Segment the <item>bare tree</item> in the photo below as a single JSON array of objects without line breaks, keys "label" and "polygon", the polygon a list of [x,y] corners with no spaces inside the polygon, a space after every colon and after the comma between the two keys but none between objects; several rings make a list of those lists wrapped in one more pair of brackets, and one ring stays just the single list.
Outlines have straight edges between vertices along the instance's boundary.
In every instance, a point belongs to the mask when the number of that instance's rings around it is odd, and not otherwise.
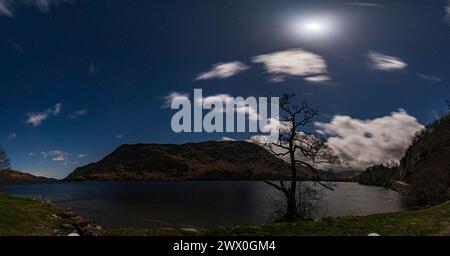
[{"label": "bare tree", "polygon": [[10,161],[5,150],[0,146],[0,171],[2,170],[6,170],[10,169]]},{"label": "bare tree", "polygon": [[314,182],[328,189],[333,190],[331,186],[325,182],[322,182],[319,172],[315,166],[321,164],[340,164],[339,159],[332,149],[328,146],[325,140],[300,131],[300,128],[307,126],[317,116],[318,112],[315,108],[311,108],[305,101],[300,105],[295,105],[291,102],[295,95],[284,94],[280,99],[280,108],[284,113],[280,121],[282,122],[279,135],[278,140],[266,143],[265,146],[274,154],[279,157],[287,157],[290,164],[291,171],[289,185],[283,181],[279,181],[279,184],[266,180],[265,182],[283,193],[286,199],[286,207],[285,220],[290,221],[307,218],[304,213],[304,195],[302,195],[301,182],[298,175],[300,169],[309,171]]}]

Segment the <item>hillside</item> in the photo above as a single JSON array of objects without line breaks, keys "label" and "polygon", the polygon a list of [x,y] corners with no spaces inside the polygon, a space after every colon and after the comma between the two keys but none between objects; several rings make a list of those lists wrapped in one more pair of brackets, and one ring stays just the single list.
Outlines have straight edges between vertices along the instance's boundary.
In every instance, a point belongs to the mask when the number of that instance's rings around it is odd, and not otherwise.
[{"label": "hillside", "polygon": [[448,169],[450,165],[450,115],[447,115],[430,125],[415,137],[411,145],[407,150],[404,157],[401,161],[401,166],[404,173],[404,177],[406,181],[411,181],[415,175],[425,169],[432,168],[441,168]]},{"label": "hillside", "polygon": [[416,135],[400,163],[401,177],[405,182],[410,183],[414,193],[418,200],[427,204],[434,204],[448,200],[450,197],[449,186],[450,188],[450,114],[449,114],[428,126]]},{"label": "hillside", "polygon": [[391,166],[380,164],[382,165],[377,165],[371,166],[359,175],[359,183],[365,185],[381,186],[389,188],[391,187],[394,181],[399,179],[400,172],[398,166]]},{"label": "hillside", "polygon": [[0,173],[0,183],[28,183],[41,182],[45,182],[54,181],[53,179],[49,179],[49,178],[35,176],[30,174],[17,171],[9,170],[1,170]]},{"label": "hillside", "polygon": [[288,163],[276,157],[266,150],[255,144],[244,142],[222,141],[224,142],[208,141],[199,143],[191,143],[179,145],[171,144],[147,144],[123,145],[100,161],[77,169],[65,179],[71,181],[102,180],[106,181],[115,180],[194,180],[250,180],[279,179],[287,176],[290,170]]}]

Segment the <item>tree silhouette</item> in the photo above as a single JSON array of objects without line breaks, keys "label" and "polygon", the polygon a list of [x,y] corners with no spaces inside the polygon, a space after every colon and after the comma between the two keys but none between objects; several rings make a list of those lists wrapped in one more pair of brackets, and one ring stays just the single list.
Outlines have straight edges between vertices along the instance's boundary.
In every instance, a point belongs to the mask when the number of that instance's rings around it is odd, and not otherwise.
[{"label": "tree silhouette", "polygon": [[331,186],[321,180],[320,174],[315,165],[320,164],[340,164],[339,159],[332,149],[328,146],[325,140],[300,131],[300,128],[307,126],[317,116],[318,112],[316,109],[312,108],[305,102],[300,105],[295,105],[291,102],[295,95],[284,94],[280,99],[280,108],[284,113],[281,118],[281,126],[278,139],[275,141],[266,142],[264,146],[277,156],[287,158],[291,169],[289,185],[284,181],[279,181],[279,184],[271,181],[265,181],[265,182],[283,193],[286,198],[286,212],[284,218],[288,221],[294,221],[305,217],[301,210],[305,195],[302,195],[301,182],[298,176],[299,169],[308,170],[314,181],[326,188],[332,190]]}]

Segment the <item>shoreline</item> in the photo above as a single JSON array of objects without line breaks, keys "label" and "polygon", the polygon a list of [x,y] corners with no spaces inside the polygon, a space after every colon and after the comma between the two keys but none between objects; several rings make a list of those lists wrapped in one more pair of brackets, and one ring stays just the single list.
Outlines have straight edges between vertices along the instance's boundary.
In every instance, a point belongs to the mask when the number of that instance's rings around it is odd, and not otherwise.
[{"label": "shoreline", "polygon": [[[328,217],[315,221],[300,221],[292,223],[271,223],[253,226],[237,226],[219,227],[208,229],[201,229],[193,227],[147,229],[133,228],[120,228],[106,229],[89,221],[78,214],[72,209],[65,209],[51,202],[32,199],[21,198],[0,194],[0,235],[25,236],[29,235],[46,236],[66,236],[74,231],[83,236],[223,236],[227,235],[238,236],[260,236],[264,235],[277,236],[364,236],[374,232],[384,236],[399,235],[415,236],[420,235],[450,235],[448,231],[450,226],[450,202],[428,208],[394,213],[382,213],[365,216]],[[25,219],[26,224],[21,223]],[[30,214],[34,216],[25,216]]]}]

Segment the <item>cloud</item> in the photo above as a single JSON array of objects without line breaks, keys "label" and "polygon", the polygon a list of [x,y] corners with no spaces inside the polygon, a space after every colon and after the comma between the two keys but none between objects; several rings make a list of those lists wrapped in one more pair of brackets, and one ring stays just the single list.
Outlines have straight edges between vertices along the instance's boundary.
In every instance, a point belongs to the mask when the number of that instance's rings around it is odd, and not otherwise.
[{"label": "cloud", "polygon": [[382,54],[382,53],[372,51],[367,54],[367,56],[369,60],[369,65],[372,69],[384,71],[390,71],[399,70],[403,69],[407,67],[407,64],[402,60],[396,57],[391,56]]},{"label": "cloud", "polygon": [[445,8],[445,14],[446,12],[445,20],[448,22],[450,22],[450,0],[448,2],[448,4]]},{"label": "cloud", "polygon": [[384,8],[385,6],[381,4],[372,3],[368,2],[348,2],[344,4],[354,6],[361,7],[378,8]]},{"label": "cloud", "polygon": [[117,139],[121,139],[125,136],[123,134],[119,134],[117,135],[116,136]]},{"label": "cloud", "polygon": [[14,14],[17,9],[24,7],[36,7],[41,13],[45,13],[46,14],[50,12],[51,6],[57,6],[63,3],[67,3],[71,4],[76,0],[0,0],[0,15],[6,16],[10,18],[14,18],[15,16]]},{"label": "cloud", "polygon": [[326,83],[332,80],[331,79],[329,76],[325,75],[317,75],[319,76],[315,76],[307,77],[305,79],[306,81],[312,83]]},{"label": "cloud", "polygon": [[36,113],[28,113],[27,115],[28,117],[26,123],[29,124],[30,124],[35,127],[40,126],[43,122],[44,121],[48,118],[48,113],[44,112],[40,112]]},{"label": "cloud", "polygon": [[[290,161],[290,155],[281,155],[287,152],[287,150],[273,145],[275,144],[279,144],[278,140],[266,135],[255,135],[250,138],[247,142],[253,143],[262,146],[271,152],[275,154],[279,154],[279,158],[289,163]],[[331,166],[331,164],[325,163],[316,163],[312,162],[310,158],[306,157],[300,150],[295,151],[295,159],[304,161],[309,163],[313,166],[317,168],[325,169],[329,169]],[[320,140],[319,138],[313,135],[304,133],[302,132],[298,132],[298,139],[295,144],[304,148],[305,146],[308,147],[304,142],[314,142]],[[285,127],[293,127],[285,123]],[[290,146],[286,143],[282,144],[287,147]],[[290,134],[290,132],[287,133]]]},{"label": "cloud", "polygon": [[57,115],[61,112],[62,108],[62,104],[60,103],[58,103],[54,105],[53,109],[50,109],[50,114]]},{"label": "cloud", "polygon": [[14,18],[14,15],[10,8],[12,8],[9,6],[10,2],[11,1],[0,0],[0,16],[7,16],[11,18]]},{"label": "cloud", "polygon": [[66,156],[62,155],[56,155],[58,156],[54,156],[52,159],[52,161],[65,161],[67,160]]},{"label": "cloud", "polygon": [[177,98],[189,98],[189,94],[188,93],[178,92],[173,91],[168,94],[168,95],[163,97],[164,103],[161,107],[162,108],[170,108],[171,106],[172,101]]},{"label": "cloud", "polygon": [[[233,106],[232,111],[237,114],[241,114],[247,118],[251,121],[257,121],[258,125],[261,117],[262,117],[258,112],[258,108],[247,104],[241,103],[238,100],[236,103],[237,98],[235,98],[228,94],[217,94],[200,98],[196,98],[193,103],[195,106],[208,105],[215,105],[219,103],[223,103],[222,108],[216,109],[214,110],[223,114],[224,118],[228,110],[229,110],[228,106]],[[280,122],[274,118],[267,118],[264,127],[260,127],[261,130],[267,131],[275,129],[283,129],[284,125]],[[182,97],[189,98],[190,95],[176,92],[172,92],[167,96],[165,97],[166,103],[161,107],[169,107],[172,100],[178,97]]]},{"label": "cloud", "polygon": [[81,109],[76,111],[75,111],[68,116],[69,119],[77,120],[78,119],[81,117],[86,115],[87,114],[87,110],[85,109]]},{"label": "cloud", "polygon": [[[23,54],[24,52],[24,48],[18,43],[14,41],[9,41],[11,49],[17,53],[18,54]],[[1,5],[0,8],[1,10]]]},{"label": "cloud", "polygon": [[16,139],[17,137],[17,133],[13,132],[15,133],[11,133],[8,137],[8,141],[12,141]]},{"label": "cloud", "polygon": [[321,75],[323,79],[327,73],[327,64],[323,57],[313,53],[304,50],[299,48],[297,49],[292,49],[264,55],[260,55],[253,58],[253,63],[260,63],[264,65],[266,72],[272,76],[271,79],[272,82],[283,82],[289,76],[296,76],[305,78],[305,80],[309,79],[309,82],[314,81],[314,77]]},{"label": "cloud", "polygon": [[423,74],[419,74],[421,73],[417,74],[418,77],[429,82],[436,83],[442,82],[442,79],[436,76],[431,76]]},{"label": "cloud", "polygon": [[348,163],[351,168],[360,169],[364,169],[373,164],[381,164],[393,161],[397,161],[401,159],[412,138],[423,126],[418,122],[416,118],[410,115],[404,109],[400,109],[396,112],[392,112],[390,116],[383,117],[370,120],[361,120],[352,118],[348,116],[337,115],[332,119],[330,123],[315,123],[319,134],[329,135],[328,144],[334,149],[341,159]]},{"label": "cloud", "polygon": [[78,158],[83,158],[87,157],[87,154],[80,154],[79,153]]},{"label": "cloud", "polygon": [[52,161],[58,162],[67,161],[70,159],[68,158],[71,154],[68,153],[60,150],[52,150],[50,151],[45,151],[41,152],[41,155],[43,159],[46,159],[50,157]]},{"label": "cloud", "polygon": [[237,141],[235,139],[228,137],[221,137],[223,138],[219,141]]},{"label": "cloud", "polygon": [[58,103],[53,106],[53,107],[46,110],[47,111],[39,112],[33,112],[27,113],[27,118],[26,123],[31,125],[34,127],[41,126],[44,121],[52,116],[55,116],[59,114],[62,110],[62,103]]},{"label": "cloud", "polygon": [[250,67],[246,65],[241,62],[237,61],[233,61],[235,62],[221,63],[215,64],[212,69],[199,75],[196,79],[196,81],[200,80],[217,79],[222,79],[231,77],[235,75],[248,69]]},{"label": "cloud", "polygon": [[88,72],[90,72],[88,73],[92,75],[95,74],[97,69],[96,68],[95,64],[93,63],[92,62],[89,66]]}]

